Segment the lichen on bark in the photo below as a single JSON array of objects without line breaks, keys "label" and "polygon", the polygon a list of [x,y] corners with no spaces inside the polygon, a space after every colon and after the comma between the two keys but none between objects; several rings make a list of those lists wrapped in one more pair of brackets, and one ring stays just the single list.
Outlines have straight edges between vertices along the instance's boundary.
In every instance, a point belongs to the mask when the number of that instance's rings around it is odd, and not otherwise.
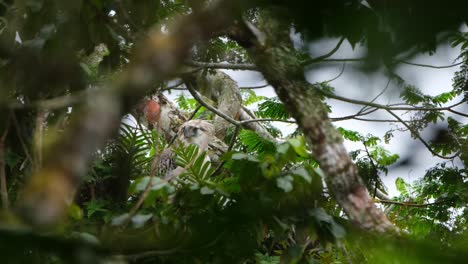
[{"label": "lichen on bark", "polygon": [[[351,221],[356,224],[359,228],[383,232],[396,230],[392,223],[387,219],[382,210],[378,209],[374,204],[358,174],[357,168],[352,162],[343,145],[342,137],[332,124],[328,117],[326,105],[322,101],[318,93],[312,85],[306,81],[303,68],[298,58],[290,37],[290,29],[289,25],[274,19],[274,12],[262,11],[258,15],[258,30],[252,30],[252,25],[240,23],[230,30],[230,37],[246,48],[249,55],[270,85],[272,85],[288,111],[296,120],[312,148],[313,156],[319,163],[326,176],[326,181],[336,200],[346,213]],[[261,40],[258,36],[259,31],[263,35]]]}]

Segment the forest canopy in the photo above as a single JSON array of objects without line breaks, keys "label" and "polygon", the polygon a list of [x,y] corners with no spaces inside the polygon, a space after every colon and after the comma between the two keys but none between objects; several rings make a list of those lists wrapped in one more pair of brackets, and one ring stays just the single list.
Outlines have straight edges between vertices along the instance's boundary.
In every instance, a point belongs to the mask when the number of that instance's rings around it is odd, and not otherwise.
[{"label": "forest canopy", "polygon": [[[0,263],[464,263],[468,257],[467,209],[468,187],[466,166],[468,162],[468,5],[465,0],[439,1],[338,0],[324,1],[296,0],[144,0],[140,1],[118,0],[0,0]],[[396,178],[397,195],[391,195],[383,179],[396,167],[409,162],[389,150],[397,133],[406,133],[429,154],[439,159],[412,183],[403,177]],[[401,65],[430,70],[454,69],[451,85],[428,95],[397,70]],[[349,98],[342,87],[334,86],[348,69],[365,77],[380,73],[388,82],[372,100],[367,98],[373,91],[361,87]],[[338,123],[345,120],[368,123],[392,123],[394,127],[382,135],[343,128]],[[413,59],[421,55],[436,56],[442,45],[458,55],[450,65],[421,64]],[[249,71],[261,76],[262,85],[240,86],[233,73]],[[307,77],[331,65],[339,66],[340,72],[331,79],[312,80]],[[360,107],[358,111],[340,117],[332,100]],[[361,56],[345,58],[335,56],[347,46],[364,51]],[[333,41],[333,45],[321,45],[312,53],[308,46],[324,40]],[[390,102],[380,103],[387,92],[399,95]],[[360,147],[348,152],[344,142],[354,143]],[[385,113],[388,119],[375,118],[374,113]],[[294,131],[285,133],[284,124],[292,126]],[[268,97],[258,89],[269,89]]]}]

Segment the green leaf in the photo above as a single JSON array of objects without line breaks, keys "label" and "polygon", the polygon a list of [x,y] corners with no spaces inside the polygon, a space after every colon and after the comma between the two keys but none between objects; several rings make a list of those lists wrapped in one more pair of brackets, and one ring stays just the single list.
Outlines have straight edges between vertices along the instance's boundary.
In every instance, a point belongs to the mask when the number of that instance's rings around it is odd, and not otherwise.
[{"label": "green leaf", "polygon": [[77,204],[73,203],[68,206],[67,211],[68,216],[69,216],[75,220],[82,220],[83,218],[83,212],[82,210]]},{"label": "green leaf", "polygon": [[289,114],[286,110],[283,103],[278,99],[276,98],[272,98],[263,102],[258,105],[258,109],[255,113],[258,117],[265,118],[279,119],[284,120],[288,118],[289,118]]},{"label": "green leaf", "polygon": [[309,155],[306,148],[305,143],[304,137],[297,137],[295,138],[288,139],[289,144],[293,147],[294,151],[300,156],[308,159]]},{"label": "green leaf", "polygon": [[232,193],[238,193],[241,191],[241,187],[239,181],[239,179],[234,177],[230,177],[232,178],[227,178],[223,180],[222,181],[222,188],[225,192]]},{"label": "green leaf", "polygon": [[456,94],[456,92],[454,91],[449,91],[451,92],[446,92],[438,95],[432,98],[432,101],[434,104],[441,105],[448,102],[454,98],[455,98]]},{"label": "green leaf", "polygon": [[266,99],[268,98],[264,96],[259,96],[251,89],[244,89],[240,91],[243,97],[243,104],[246,106],[248,106]]},{"label": "green leaf", "polygon": [[410,185],[403,180],[402,178],[398,177],[395,182],[396,187],[399,192],[404,196],[409,196],[409,189]]},{"label": "green leaf", "polygon": [[295,169],[289,172],[293,175],[301,176],[299,177],[303,178],[307,183],[311,183],[312,181],[312,177],[304,167],[295,168]]},{"label": "green leaf", "polygon": [[107,205],[106,204],[104,201],[100,200],[93,200],[89,202],[86,202],[85,204],[87,213],[87,217],[90,218],[96,213],[99,212],[107,212],[110,210],[103,208]]},{"label": "green leaf", "polygon": [[292,176],[290,175],[285,175],[287,176],[280,177],[276,179],[277,185],[277,187],[281,189],[285,192],[289,192],[293,190],[293,182],[294,180]]},{"label": "green leaf", "polygon": [[345,139],[355,142],[361,141],[362,140],[362,136],[356,131],[348,130],[341,127],[338,127],[337,129]]},{"label": "green leaf", "polygon": [[205,186],[200,189],[200,193],[204,195],[209,195],[214,193],[215,191],[212,189],[206,186]]},{"label": "green leaf", "polygon": [[260,264],[280,264],[280,257],[278,256],[273,256],[265,255],[260,253],[256,253],[255,256],[255,263]]},{"label": "green leaf", "polygon": [[264,138],[260,136],[255,132],[250,130],[243,130],[239,133],[238,137],[240,142],[245,145],[245,146],[249,152],[268,153],[273,153],[276,148],[276,147],[275,143]]},{"label": "green leaf", "polygon": [[322,232],[325,238],[333,241],[337,239],[343,238],[346,234],[346,230],[339,224],[333,219],[333,217],[328,214],[321,208],[314,208],[309,211],[309,215],[312,216],[316,224],[316,228]]},{"label": "green leaf", "polygon": [[287,263],[294,264],[299,263],[300,260],[304,251],[304,249],[302,246],[296,245],[292,245],[282,254],[281,259],[281,263]]},{"label": "green leaf", "polygon": [[412,85],[407,85],[399,96],[403,99],[409,104],[415,105],[421,103],[426,102],[432,99],[431,97],[424,94],[416,87]]}]

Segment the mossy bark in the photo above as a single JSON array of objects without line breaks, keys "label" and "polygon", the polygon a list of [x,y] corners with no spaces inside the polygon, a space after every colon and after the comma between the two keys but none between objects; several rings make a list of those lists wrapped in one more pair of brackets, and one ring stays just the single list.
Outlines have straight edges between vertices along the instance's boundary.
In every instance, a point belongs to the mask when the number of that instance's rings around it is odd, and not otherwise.
[{"label": "mossy bark", "polygon": [[318,161],[326,176],[326,181],[335,198],[351,220],[360,228],[368,230],[386,231],[395,230],[395,228],[382,211],[375,206],[358,174],[357,168],[353,163],[344,146],[342,137],[332,124],[328,116],[326,107],[318,93],[311,84],[307,82],[304,76],[304,70],[299,61],[290,36],[290,28],[288,24],[275,20],[272,13],[265,12],[260,14],[258,22],[258,29],[251,25],[243,24],[238,24],[230,30],[230,36],[247,49],[250,56],[264,76],[268,83],[273,86],[276,92],[288,111],[296,120],[312,148],[314,158]]}]

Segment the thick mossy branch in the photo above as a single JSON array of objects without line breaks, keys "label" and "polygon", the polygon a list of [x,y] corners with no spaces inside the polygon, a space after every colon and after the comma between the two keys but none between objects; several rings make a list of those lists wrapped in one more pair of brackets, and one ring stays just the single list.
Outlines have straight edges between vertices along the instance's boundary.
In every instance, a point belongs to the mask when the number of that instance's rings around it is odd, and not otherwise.
[{"label": "thick mossy branch", "polygon": [[81,110],[73,113],[72,124],[52,148],[49,156],[44,158],[44,167],[34,173],[25,187],[23,198],[18,204],[24,218],[33,224],[45,225],[54,223],[64,215],[67,200],[74,194],[85,173],[95,151],[103,145],[118,129],[121,117],[128,110],[157,83],[161,82],[173,76],[185,60],[191,48],[196,42],[208,39],[228,25],[245,7],[245,2],[239,1],[226,0],[211,6],[202,11],[183,18],[173,27],[169,27],[170,35],[157,30],[150,32],[145,40],[137,45],[139,47],[129,66],[117,81],[111,84],[99,94],[95,96],[94,100]]},{"label": "thick mossy branch", "polygon": [[382,232],[395,230],[395,228],[380,209],[375,206],[360,178],[356,167],[352,162],[343,145],[342,137],[332,124],[327,115],[327,110],[319,95],[309,83],[305,80],[303,67],[296,57],[294,47],[289,36],[290,27],[274,19],[274,14],[265,12],[259,15],[258,29],[266,38],[261,41],[251,29],[253,25],[239,24],[231,29],[230,36],[247,49],[249,54],[266,79],[273,87],[291,115],[297,120],[298,124],[303,131],[312,147],[314,156],[327,176],[326,180],[336,199],[353,222],[362,229],[375,230]]}]

